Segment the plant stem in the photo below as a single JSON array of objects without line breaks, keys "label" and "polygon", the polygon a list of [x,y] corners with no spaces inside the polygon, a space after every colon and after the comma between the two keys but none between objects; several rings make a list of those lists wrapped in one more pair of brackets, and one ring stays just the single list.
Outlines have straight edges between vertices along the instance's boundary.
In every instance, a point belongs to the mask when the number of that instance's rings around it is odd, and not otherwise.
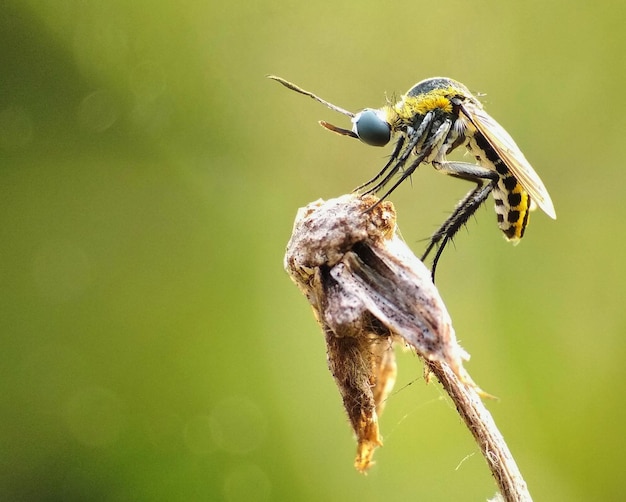
[{"label": "plant stem", "polygon": [[461,382],[449,366],[441,362],[424,360],[425,364],[430,372],[435,375],[454,403],[459,414],[474,437],[498,485],[503,499],[508,502],[531,502],[532,500],[526,484],[508,447],[493,418],[485,406],[476,388],[468,386]]}]

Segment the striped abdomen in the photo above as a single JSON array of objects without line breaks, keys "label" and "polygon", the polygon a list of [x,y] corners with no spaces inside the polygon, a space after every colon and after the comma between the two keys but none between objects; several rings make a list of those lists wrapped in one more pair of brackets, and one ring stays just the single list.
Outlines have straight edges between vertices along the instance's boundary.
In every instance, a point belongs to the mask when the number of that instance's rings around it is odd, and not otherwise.
[{"label": "striped abdomen", "polygon": [[482,134],[475,132],[468,143],[468,148],[482,167],[495,170],[499,175],[499,179],[492,193],[495,200],[495,209],[497,216],[498,225],[508,240],[517,241],[522,238],[529,219],[529,213],[531,204],[530,197],[493,148],[487,141]]}]

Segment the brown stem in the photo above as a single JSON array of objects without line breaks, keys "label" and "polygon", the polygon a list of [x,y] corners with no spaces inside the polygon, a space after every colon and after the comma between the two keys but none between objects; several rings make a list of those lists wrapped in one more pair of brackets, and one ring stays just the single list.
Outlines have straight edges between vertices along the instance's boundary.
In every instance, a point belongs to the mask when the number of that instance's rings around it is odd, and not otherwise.
[{"label": "brown stem", "polygon": [[461,382],[449,366],[445,363],[425,360],[425,364],[430,372],[435,375],[454,403],[458,412],[475,439],[499,487],[502,496],[506,502],[531,502],[532,500],[526,484],[508,447],[494,420],[482,401],[476,389]]}]

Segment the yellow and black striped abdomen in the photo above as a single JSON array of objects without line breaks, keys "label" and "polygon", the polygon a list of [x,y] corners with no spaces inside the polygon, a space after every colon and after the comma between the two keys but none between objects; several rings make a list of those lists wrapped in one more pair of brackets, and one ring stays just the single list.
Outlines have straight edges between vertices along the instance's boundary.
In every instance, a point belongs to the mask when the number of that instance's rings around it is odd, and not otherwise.
[{"label": "yellow and black striped abdomen", "polygon": [[516,242],[523,237],[525,229],[528,223],[531,204],[530,197],[519,182],[513,175],[494,149],[480,133],[475,133],[468,143],[468,148],[482,167],[494,170],[499,174],[499,179],[492,193],[495,200],[495,209],[497,216],[498,225],[508,240]]},{"label": "yellow and black striped abdomen", "polygon": [[496,188],[492,191],[495,202],[495,208],[497,215],[498,225],[505,235],[508,240],[517,241],[522,238],[529,219],[530,201],[530,197],[512,174],[509,171],[506,175],[501,175]]}]

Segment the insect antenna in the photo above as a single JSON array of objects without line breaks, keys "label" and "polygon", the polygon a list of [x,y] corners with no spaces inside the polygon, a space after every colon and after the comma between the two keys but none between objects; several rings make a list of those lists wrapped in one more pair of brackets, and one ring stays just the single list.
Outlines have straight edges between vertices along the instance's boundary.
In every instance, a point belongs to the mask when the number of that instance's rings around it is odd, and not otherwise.
[{"label": "insect antenna", "polygon": [[323,99],[311,92],[303,89],[296,85],[280,77],[273,75],[267,75],[267,78],[274,80],[280,83],[289,89],[309,97],[323,104],[332,110],[343,114],[352,118],[356,115]]}]

